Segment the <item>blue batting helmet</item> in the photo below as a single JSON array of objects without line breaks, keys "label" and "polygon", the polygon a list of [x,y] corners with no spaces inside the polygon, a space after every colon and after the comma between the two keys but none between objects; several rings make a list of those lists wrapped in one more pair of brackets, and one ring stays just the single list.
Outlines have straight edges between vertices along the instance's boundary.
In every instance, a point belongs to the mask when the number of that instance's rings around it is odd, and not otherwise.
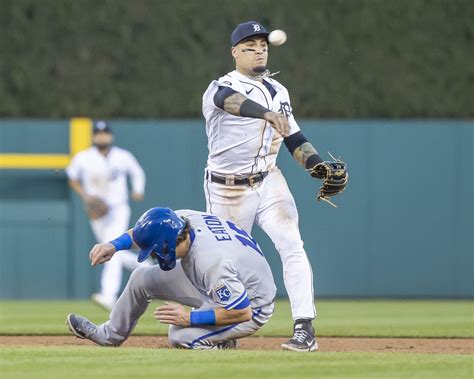
[{"label": "blue batting helmet", "polygon": [[185,226],[185,222],[172,210],[168,208],[156,207],[150,209],[139,218],[133,229],[133,240],[139,246],[141,250],[138,257],[138,262],[142,262],[148,258],[151,253],[156,253],[160,268],[165,271],[173,269],[176,264],[176,244],[177,238]]}]

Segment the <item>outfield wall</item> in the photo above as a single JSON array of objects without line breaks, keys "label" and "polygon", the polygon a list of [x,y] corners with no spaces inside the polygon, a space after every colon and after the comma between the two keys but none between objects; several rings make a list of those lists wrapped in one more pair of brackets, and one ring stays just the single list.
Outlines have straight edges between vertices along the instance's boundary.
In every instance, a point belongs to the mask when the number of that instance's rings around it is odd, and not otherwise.
[{"label": "outfield wall", "polygon": [[[326,151],[341,155],[349,164],[350,182],[345,193],[336,198],[337,209],[314,201],[317,183],[300,169],[283,146],[278,164],[284,172],[299,209],[301,230],[307,252],[313,265],[317,294],[324,296],[389,297],[473,297],[473,255],[473,141],[474,121],[337,121],[318,121],[306,120],[300,122],[305,134],[326,157]],[[0,169],[0,298],[85,298],[98,288],[99,269],[90,267],[87,257],[93,238],[79,200],[69,189],[63,169]],[[200,120],[168,120],[152,121],[118,120],[112,122],[118,145],[131,150],[142,164],[147,174],[147,192],[144,202],[133,204],[133,220],[152,205],[165,205],[175,208],[205,209],[202,181],[207,152],[204,125]],[[0,120],[0,168],[6,153],[68,154],[70,150],[68,121]],[[257,228],[253,231],[273,268],[280,295],[285,295],[279,258],[269,239]]]}]

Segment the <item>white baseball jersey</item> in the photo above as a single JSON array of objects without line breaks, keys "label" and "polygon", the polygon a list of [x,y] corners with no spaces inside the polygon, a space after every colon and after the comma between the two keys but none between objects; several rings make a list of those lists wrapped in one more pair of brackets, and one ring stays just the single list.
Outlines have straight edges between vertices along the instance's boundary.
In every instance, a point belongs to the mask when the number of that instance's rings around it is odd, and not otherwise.
[{"label": "white baseball jersey", "polygon": [[69,178],[73,180],[80,181],[84,189],[88,195],[96,196],[102,199],[110,206],[128,203],[127,175],[130,175],[133,191],[139,194],[143,194],[145,186],[145,175],[143,170],[133,155],[128,150],[113,146],[105,157],[96,147],[94,146],[78,153],[72,160],[66,171]]},{"label": "white baseball jersey", "polygon": [[[78,153],[72,160],[66,171],[69,178],[80,182],[85,191],[89,195],[99,197],[109,205],[109,212],[103,217],[90,221],[91,227],[98,243],[104,243],[117,237],[129,228],[130,216],[130,208],[128,202],[128,195],[127,176],[130,175],[134,192],[144,195],[145,181],[145,173],[133,155],[129,151],[113,146],[105,157],[96,147],[92,147]],[[121,251],[120,254],[116,254],[110,261],[105,263],[101,276],[101,287],[100,294],[104,301],[111,305],[116,301],[122,282],[122,267],[131,270],[148,263],[138,264],[137,255],[129,251]]]},{"label": "white baseball jersey", "polygon": [[262,83],[251,79],[236,71],[232,71],[209,85],[203,96],[203,114],[206,120],[206,132],[208,136],[208,144],[209,154],[207,163],[208,169],[214,172],[226,174],[247,174],[262,171],[268,171],[275,166],[276,158],[283,139],[279,133],[266,120],[234,116],[217,107],[214,103],[214,95],[220,86],[229,87],[266,108],[284,114],[288,118],[290,126],[290,135],[300,131],[299,127],[293,116],[288,92],[286,88],[276,80],[269,78],[264,79]]},{"label": "white baseball jersey", "polygon": [[220,85],[229,87],[270,110],[281,113],[288,118],[291,136],[300,129],[292,113],[288,92],[285,87],[275,80],[266,77],[262,82],[248,78],[234,70],[211,84],[203,95],[203,113],[205,118],[209,152],[207,164],[207,171],[228,175],[242,175],[268,170],[268,174],[257,186],[221,184],[213,182],[211,176],[205,174],[204,187],[207,211],[234,222],[250,233],[254,223],[264,230],[274,243],[283,264],[284,283],[289,296],[294,320],[316,318],[311,267],[305,251],[298,224],[298,214],[295,202],[284,177],[276,165],[276,158],[283,140],[280,134],[265,120],[235,116],[221,109],[214,104],[214,96]]}]

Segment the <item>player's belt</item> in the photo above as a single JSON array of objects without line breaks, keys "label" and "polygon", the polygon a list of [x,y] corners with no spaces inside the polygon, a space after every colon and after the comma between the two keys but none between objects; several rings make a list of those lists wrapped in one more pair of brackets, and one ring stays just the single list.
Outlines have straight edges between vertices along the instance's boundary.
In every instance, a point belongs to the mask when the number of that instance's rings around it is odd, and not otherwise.
[{"label": "player's belt", "polygon": [[268,175],[268,171],[264,171],[246,176],[226,175],[222,175],[206,172],[206,179],[210,179],[211,182],[232,186],[237,185],[247,185],[253,187],[263,181],[266,176]]}]

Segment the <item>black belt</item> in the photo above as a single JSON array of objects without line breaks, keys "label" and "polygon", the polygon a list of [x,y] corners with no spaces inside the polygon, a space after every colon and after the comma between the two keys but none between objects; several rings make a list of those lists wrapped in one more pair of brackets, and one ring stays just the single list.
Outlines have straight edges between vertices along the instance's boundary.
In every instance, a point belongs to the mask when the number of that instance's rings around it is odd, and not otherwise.
[{"label": "black belt", "polygon": [[268,175],[268,171],[264,171],[246,176],[225,175],[221,175],[213,173],[206,173],[206,180],[210,177],[210,181],[221,184],[233,186],[234,185],[247,185],[252,187],[259,183],[263,181],[266,176]]}]

